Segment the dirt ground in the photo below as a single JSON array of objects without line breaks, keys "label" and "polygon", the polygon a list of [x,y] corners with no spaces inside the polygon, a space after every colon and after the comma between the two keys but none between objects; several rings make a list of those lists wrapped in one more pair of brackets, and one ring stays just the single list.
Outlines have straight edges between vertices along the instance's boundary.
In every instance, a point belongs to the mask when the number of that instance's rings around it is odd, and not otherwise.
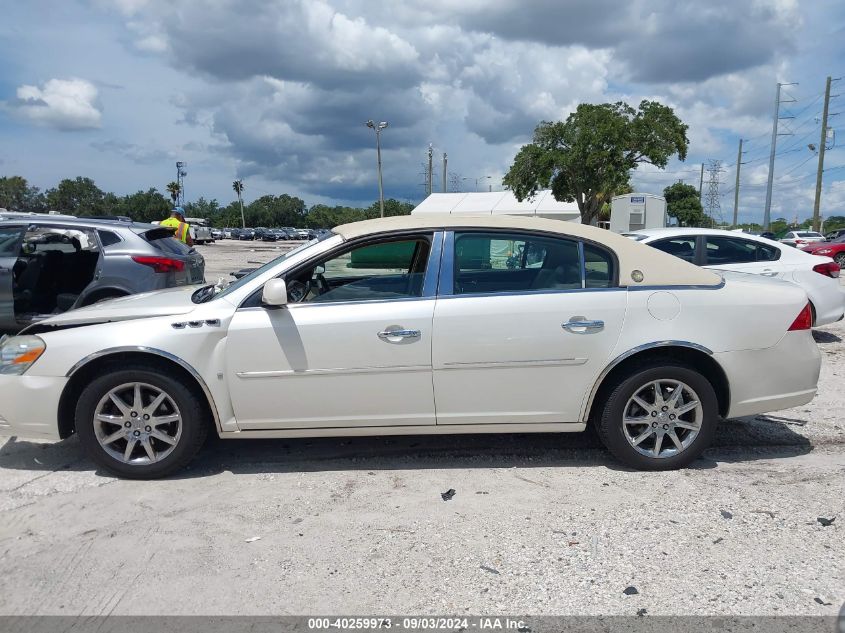
[{"label": "dirt ground", "polygon": [[[808,406],[721,424],[715,446],[689,470],[663,473],[634,472],[618,466],[591,434],[211,441],[188,470],[171,479],[152,482],[121,481],[96,470],[82,455],[76,438],[50,444],[0,436],[0,615],[207,614],[485,614],[837,614],[845,598],[845,399],[842,388],[845,326],[841,323],[814,331],[824,359],[818,397]],[[207,278],[274,257],[284,246],[224,242],[201,248],[208,261]],[[452,489],[455,497],[445,502],[440,494]]]}]

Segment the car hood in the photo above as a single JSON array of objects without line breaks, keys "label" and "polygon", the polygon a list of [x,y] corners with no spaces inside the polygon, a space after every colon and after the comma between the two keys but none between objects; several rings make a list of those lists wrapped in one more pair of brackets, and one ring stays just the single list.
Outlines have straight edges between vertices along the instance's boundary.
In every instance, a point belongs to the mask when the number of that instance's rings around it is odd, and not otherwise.
[{"label": "car hood", "polygon": [[191,301],[191,296],[200,286],[184,286],[180,287],[131,295],[113,299],[53,316],[25,329],[24,333],[35,333],[83,325],[184,314],[192,311],[198,306]]}]

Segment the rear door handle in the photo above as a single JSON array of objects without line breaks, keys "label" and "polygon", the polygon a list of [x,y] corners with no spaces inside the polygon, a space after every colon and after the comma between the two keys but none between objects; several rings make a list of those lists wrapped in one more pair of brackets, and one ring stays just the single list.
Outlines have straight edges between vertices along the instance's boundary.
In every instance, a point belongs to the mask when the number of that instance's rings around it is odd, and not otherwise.
[{"label": "rear door handle", "polygon": [[600,320],[571,320],[562,324],[562,328],[569,332],[579,334],[597,332],[604,329],[604,321]]},{"label": "rear door handle", "polygon": [[378,333],[378,337],[383,340],[414,338],[420,338],[421,334],[420,330],[396,329],[392,330],[385,330]]}]

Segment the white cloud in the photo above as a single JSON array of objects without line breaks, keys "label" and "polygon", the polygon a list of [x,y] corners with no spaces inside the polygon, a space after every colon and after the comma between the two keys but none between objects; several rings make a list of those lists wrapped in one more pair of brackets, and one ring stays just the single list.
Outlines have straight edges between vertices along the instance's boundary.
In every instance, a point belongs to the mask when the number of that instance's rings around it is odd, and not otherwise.
[{"label": "white cloud", "polygon": [[16,92],[16,99],[4,105],[14,114],[33,123],[63,130],[75,130],[100,128],[102,112],[98,104],[98,91],[94,83],[81,79],[50,79],[40,87],[32,85],[21,85]]}]

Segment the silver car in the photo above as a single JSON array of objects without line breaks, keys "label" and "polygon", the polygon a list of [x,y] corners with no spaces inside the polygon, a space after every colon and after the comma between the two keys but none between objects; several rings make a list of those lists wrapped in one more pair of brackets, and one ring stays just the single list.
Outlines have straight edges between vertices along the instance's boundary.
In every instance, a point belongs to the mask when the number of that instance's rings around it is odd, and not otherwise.
[{"label": "silver car", "polygon": [[52,315],[113,298],[171,287],[204,283],[204,259],[200,254],[176,239],[169,228],[120,220],[104,220],[63,216],[23,216],[0,220],[0,331],[16,331]]},{"label": "silver car", "polygon": [[791,231],[783,235],[785,236],[778,241],[785,244],[796,247],[810,243],[825,241],[825,237],[820,233],[811,231]]}]

